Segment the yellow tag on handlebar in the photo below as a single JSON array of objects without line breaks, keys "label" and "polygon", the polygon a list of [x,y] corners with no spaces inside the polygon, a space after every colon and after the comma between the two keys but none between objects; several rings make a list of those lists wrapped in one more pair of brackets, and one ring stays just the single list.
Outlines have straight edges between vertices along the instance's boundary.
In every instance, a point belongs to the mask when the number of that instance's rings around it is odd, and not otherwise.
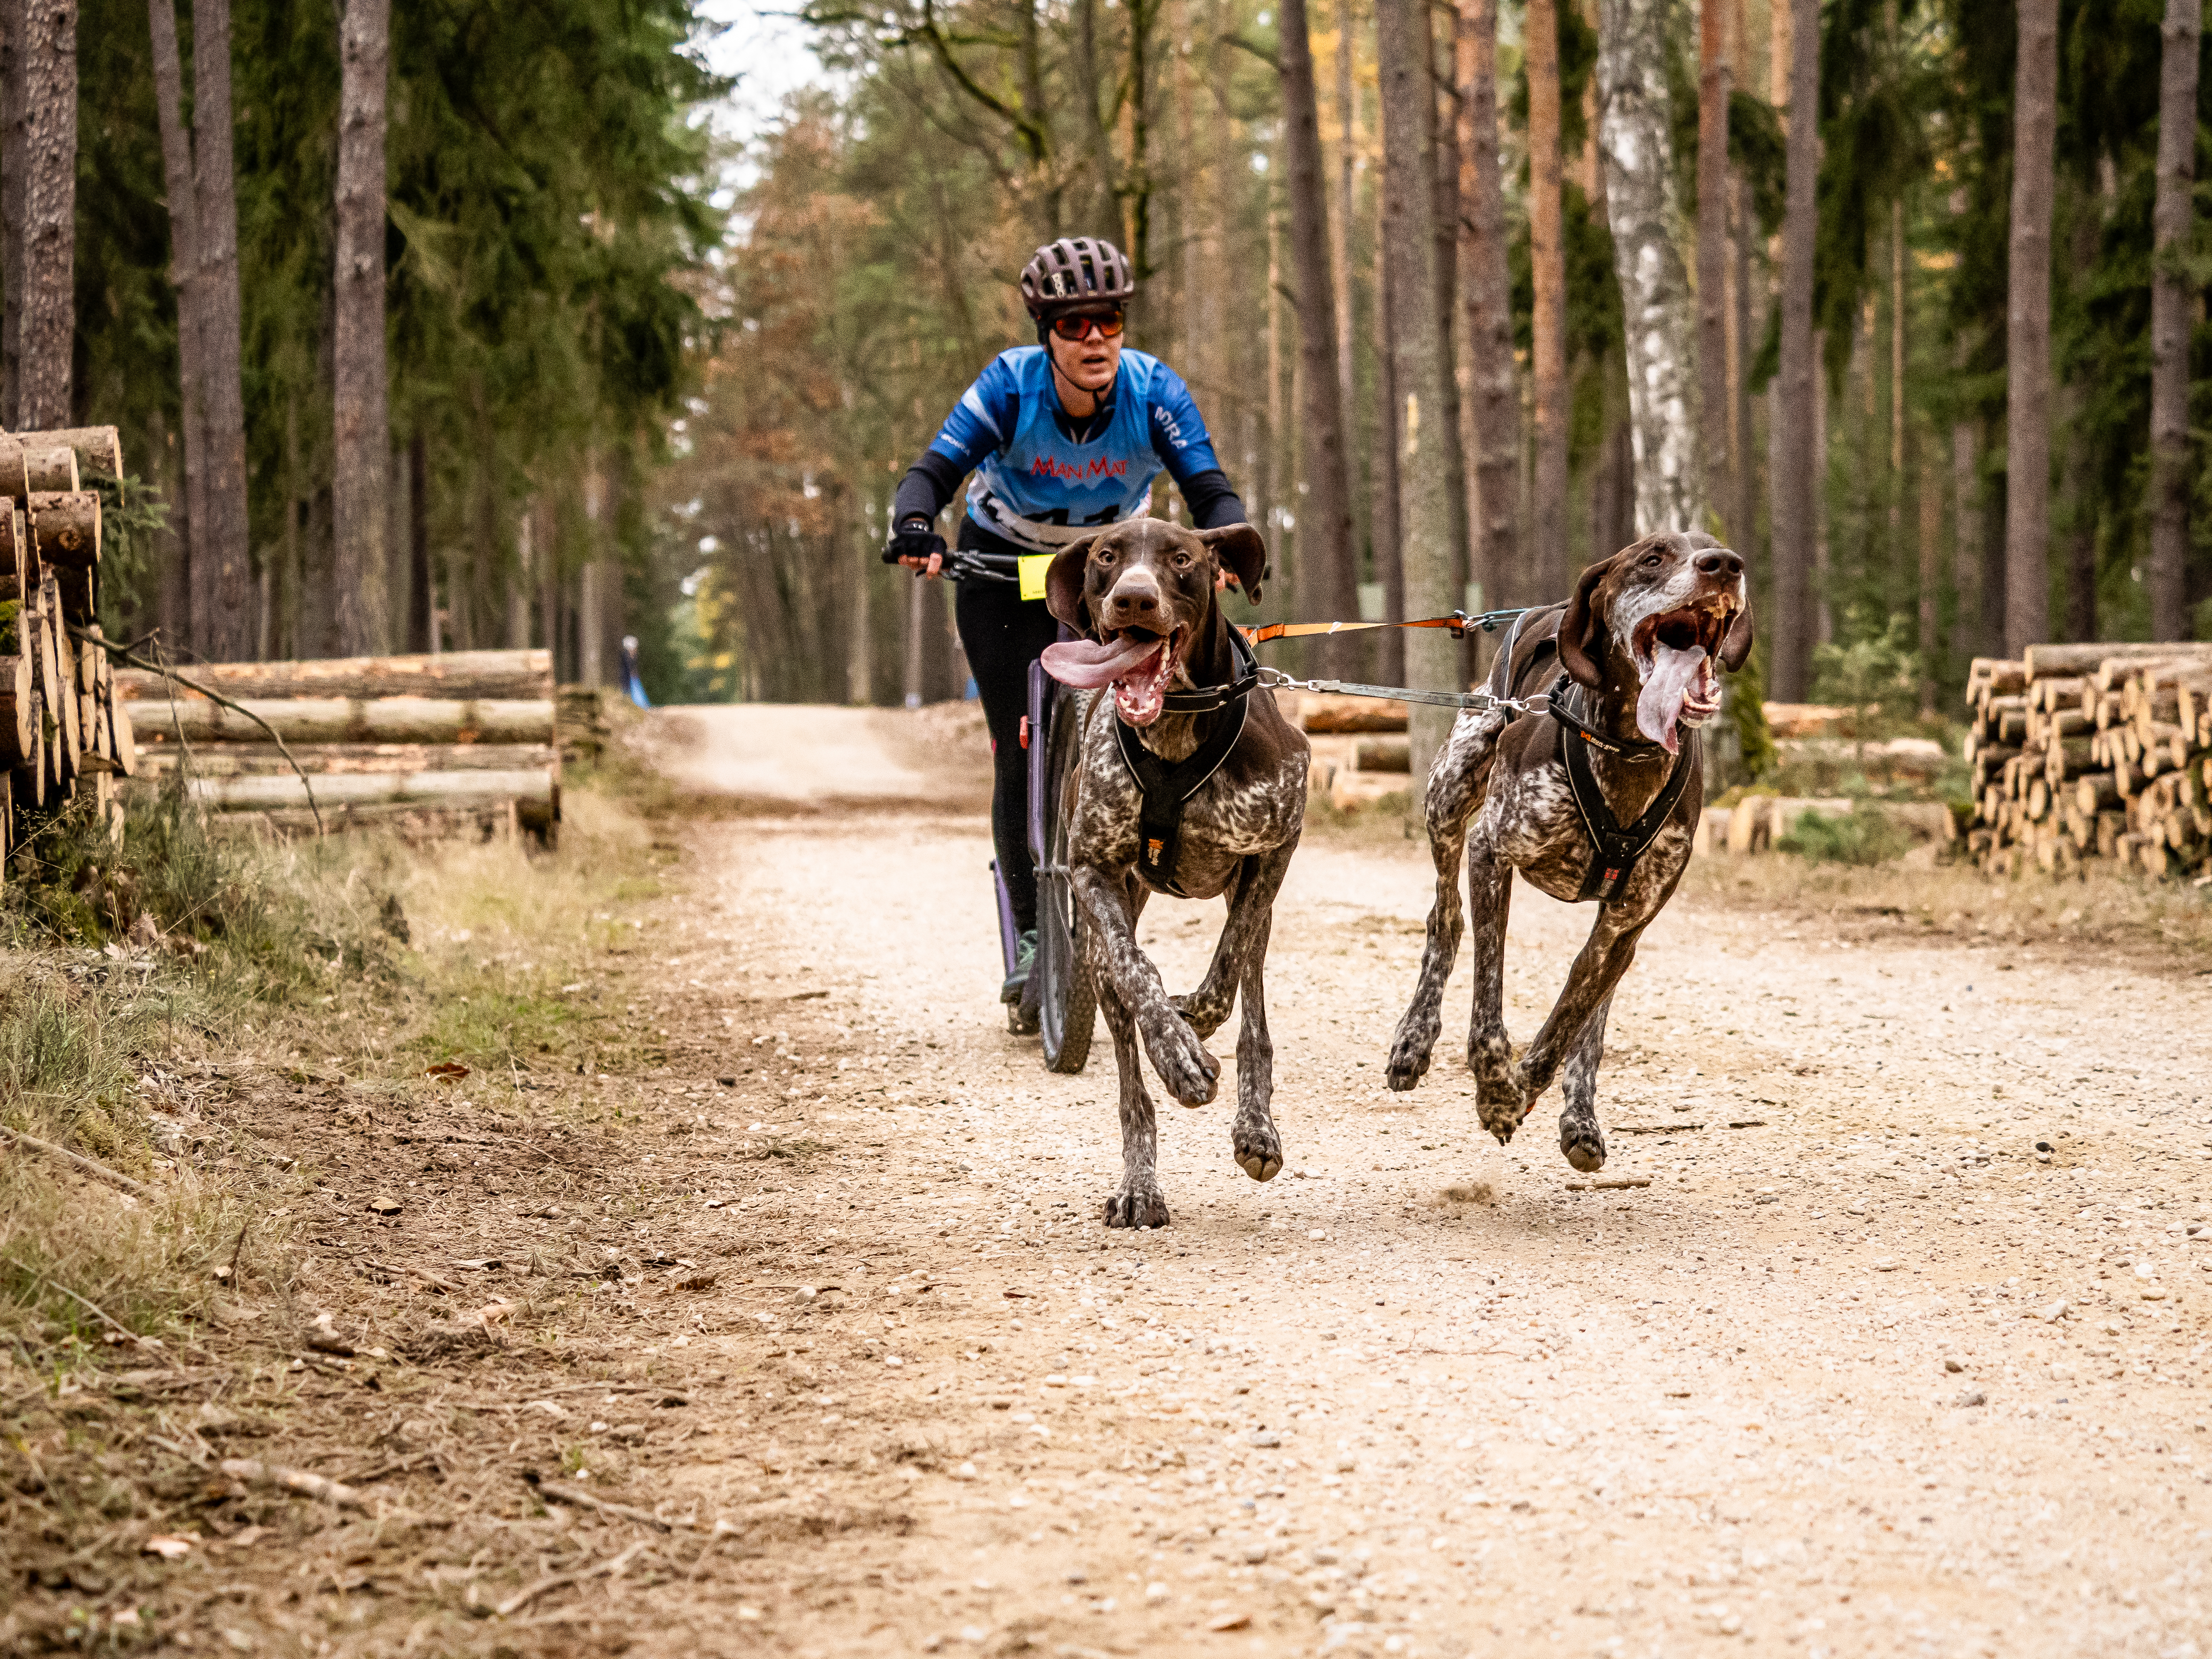
[{"label": "yellow tag on handlebar", "polygon": [[1047,572],[1056,554],[1021,555],[1018,562],[1019,598],[1024,600],[1043,599],[1047,595]]}]

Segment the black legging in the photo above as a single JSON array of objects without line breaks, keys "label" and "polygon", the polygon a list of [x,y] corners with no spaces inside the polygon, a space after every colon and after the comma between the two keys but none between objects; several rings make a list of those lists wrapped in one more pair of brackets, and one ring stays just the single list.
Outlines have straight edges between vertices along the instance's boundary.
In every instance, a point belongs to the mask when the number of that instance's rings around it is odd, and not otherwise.
[{"label": "black legging", "polygon": [[[994,750],[993,836],[998,860],[1019,930],[1028,932],[1036,927],[1036,891],[1034,864],[1028,841],[1026,752],[1020,745],[1020,725],[1028,709],[1028,666],[1058,637],[1059,627],[1042,599],[1023,601],[1014,584],[969,580],[957,584],[955,618],[970,672],[975,680]],[[1020,548],[981,531],[963,517],[958,545],[1001,556],[1019,553]]]}]

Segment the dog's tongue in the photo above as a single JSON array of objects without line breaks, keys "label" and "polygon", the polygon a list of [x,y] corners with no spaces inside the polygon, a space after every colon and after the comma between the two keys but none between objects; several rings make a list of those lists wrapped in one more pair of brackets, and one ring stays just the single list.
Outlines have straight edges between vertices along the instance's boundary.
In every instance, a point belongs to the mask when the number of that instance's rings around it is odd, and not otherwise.
[{"label": "dog's tongue", "polygon": [[1703,692],[1711,676],[1710,659],[1701,648],[1679,649],[1655,641],[1653,665],[1644,677],[1638,703],[1638,726],[1645,736],[1661,744],[1670,753],[1679,751],[1677,726],[1684,704],[1694,687]]},{"label": "dog's tongue", "polygon": [[1062,683],[1082,690],[1101,688],[1122,677],[1161,647],[1161,640],[1126,635],[1109,644],[1086,640],[1059,642],[1046,647],[1041,659],[1047,672]]}]

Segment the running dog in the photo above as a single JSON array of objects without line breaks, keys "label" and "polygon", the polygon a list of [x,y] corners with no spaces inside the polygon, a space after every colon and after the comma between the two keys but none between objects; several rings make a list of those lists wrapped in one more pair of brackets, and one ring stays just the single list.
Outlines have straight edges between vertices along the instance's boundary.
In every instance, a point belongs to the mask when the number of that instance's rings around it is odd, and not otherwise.
[{"label": "running dog", "polygon": [[[1048,610],[1084,639],[1048,647],[1042,657],[1048,672],[1089,693],[1073,705],[1080,732],[1070,812],[1070,866],[1085,957],[1113,1042],[1119,1075],[1124,1167],[1121,1187],[1104,1204],[1109,1227],[1164,1227],[1170,1217],[1158,1177],[1156,1111],[1139,1068],[1138,1037],[1169,1093],[1188,1107],[1214,1099],[1220,1065],[1203,1045],[1242,996],[1237,1107],[1231,1133],[1235,1160],[1255,1181],[1271,1181],[1283,1165],[1280,1142],[1271,1113],[1273,1053],[1262,981],[1273,902],[1302,832],[1310,752],[1306,738],[1281,715],[1216,599],[1224,573],[1256,602],[1268,562],[1261,534],[1244,524],[1195,532],[1153,517],[1127,520],[1066,548],[1048,568]],[[1135,939],[1136,920],[1152,890],[1198,899],[1227,895],[1228,915],[1206,975],[1195,992],[1172,998]]]},{"label": "running dog", "polygon": [[[1753,629],[1743,558],[1701,533],[1659,532],[1585,568],[1571,601],[1527,613],[1500,652],[1487,687],[1495,698],[1550,699],[1540,713],[1494,708],[1462,714],[1429,775],[1424,809],[1437,879],[1419,981],[1388,1055],[1389,1086],[1410,1091],[1428,1068],[1440,1027],[1440,1003],[1463,929],[1455,879],[1464,849],[1476,967],[1468,1051],[1481,1125],[1505,1144],[1564,1067],[1560,1149],[1576,1170],[1601,1169],[1607,1153],[1594,1104],[1609,1003],[1645,928],[1669,900],[1687,863],[1703,795],[1698,743],[1680,744],[1720,708],[1719,668],[1739,670],[1753,646]],[[1516,1064],[1502,1015],[1502,959],[1513,869],[1558,900],[1600,899],[1594,927],[1549,1017]]]}]

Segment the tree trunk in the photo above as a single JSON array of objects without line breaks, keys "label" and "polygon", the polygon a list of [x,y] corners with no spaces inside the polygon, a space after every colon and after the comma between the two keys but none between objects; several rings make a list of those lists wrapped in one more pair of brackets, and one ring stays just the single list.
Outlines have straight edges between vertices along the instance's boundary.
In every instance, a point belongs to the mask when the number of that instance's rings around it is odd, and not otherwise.
[{"label": "tree trunk", "polygon": [[20,331],[22,293],[28,119],[24,86],[25,50],[27,0],[0,0],[0,293],[5,295],[0,301],[0,427],[15,428],[20,376]]},{"label": "tree trunk", "polygon": [[[1462,607],[1472,573],[1468,483],[1468,453],[1464,434],[1459,340],[1455,337],[1459,307],[1458,246],[1461,212],[1457,100],[1450,39],[1439,37],[1431,10],[1427,41],[1429,147],[1435,192],[1431,222],[1434,244],[1434,296],[1441,380],[1442,461],[1449,514],[1450,608]],[[1468,680],[1472,670],[1471,643],[1459,641],[1456,681]]]},{"label": "tree trunk", "polygon": [[[431,613],[435,603],[428,545],[428,476],[426,439],[419,426],[410,440],[407,453],[408,482],[408,553],[410,568],[406,647],[411,652],[428,652],[431,648]],[[550,576],[558,561],[549,558],[547,567]]]},{"label": "tree trunk", "polygon": [[[203,392],[204,331],[198,246],[196,178],[191,137],[182,118],[182,70],[177,35],[174,0],[148,0],[154,77],[171,233],[171,278],[177,306],[184,515],[175,543],[179,570],[200,569],[210,586],[217,560],[205,544],[207,518],[204,489],[206,438]],[[212,617],[216,606],[212,591],[201,597],[195,588],[185,592],[186,604],[167,640],[172,647],[199,644],[194,614]]]},{"label": "tree trunk", "polygon": [[[1401,406],[1401,555],[1407,617],[1435,616],[1455,608],[1454,517],[1444,450],[1457,442],[1443,386],[1446,367],[1436,304],[1435,159],[1429,142],[1434,111],[1433,43],[1427,8],[1415,0],[1377,0],[1378,70],[1386,142],[1384,230],[1391,258],[1391,328],[1395,390]],[[1459,647],[1443,629],[1413,631],[1403,649],[1408,684],[1420,690],[1452,690],[1458,678]],[[1450,729],[1450,710],[1417,703],[1409,720],[1412,775],[1425,779],[1431,758]]]},{"label": "tree trunk", "polygon": [[[1892,203],[1890,243],[1891,286],[1889,453],[1891,483],[1888,509],[1888,540],[1896,557],[1902,561],[1905,547],[1902,520],[1904,501],[1908,487],[1905,468],[1905,371],[1906,350],[1905,222],[1902,197]],[[1897,574],[1900,592],[1909,580],[1909,574],[1901,568]]]},{"label": "tree trunk", "polygon": [[24,108],[21,307],[16,314],[18,354],[13,427],[30,431],[70,425],[74,333],[74,267],[77,116],[76,0],[25,0],[20,82]]},{"label": "tree trunk", "polygon": [[202,420],[205,447],[202,485],[204,534],[194,528],[196,601],[208,601],[205,617],[196,611],[196,645],[216,660],[237,660],[252,652],[254,641],[242,370],[242,331],[234,149],[229,0],[199,0],[194,9],[194,97],[192,153]]},{"label": "tree trunk", "polygon": [[[1697,342],[1702,459],[1710,474],[1709,504],[1733,518],[1737,493],[1726,486],[1732,481],[1730,458],[1741,459],[1730,444],[1728,299],[1729,106],[1732,82],[1725,18],[1733,0],[1699,0],[1699,80],[1697,231]],[[1723,540],[1743,540],[1747,527],[1731,523],[1722,525]]]},{"label": "tree trunk", "polygon": [[1733,308],[1736,351],[1730,369],[1730,393],[1735,407],[1735,445],[1733,448],[1729,540],[1748,556],[1758,542],[1759,464],[1756,435],[1759,402],[1752,392],[1749,367],[1763,324],[1763,309],[1754,301],[1752,247],[1756,231],[1750,181],[1738,178],[1734,187]]},{"label": "tree trunk", "polygon": [[[1401,418],[1396,366],[1393,349],[1395,303],[1389,230],[1385,204],[1387,185],[1374,191],[1377,219],[1373,294],[1376,392],[1370,527],[1374,581],[1383,589],[1383,615],[1393,619],[1406,617],[1402,544],[1401,483],[1399,445]],[[1404,677],[1404,631],[1391,629],[1374,634],[1375,673],[1384,683],[1399,684]],[[1378,131],[1384,180],[1388,179],[1390,129],[1384,123]]]},{"label": "tree trunk", "polygon": [[1524,60],[1528,86],[1529,212],[1533,290],[1531,375],[1533,382],[1534,465],[1531,545],[1528,568],[1513,602],[1523,604],[1550,599],[1569,575],[1567,504],[1571,414],[1565,347],[1565,276],[1562,193],[1561,116],[1558,48],[1559,0],[1528,0],[1523,33]]},{"label": "tree trunk", "polygon": [[1151,94],[1150,47],[1158,17],[1158,0],[1134,0],[1126,9],[1127,33],[1127,106],[1129,112],[1129,158],[1121,179],[1121,193],[1127,204],[1129,230],[1128,252],[1133,273],[1140,279],[1152,270],[1150,257],[1150,217],[1153,187],[1149,168]]},{"label": "tree trunk", "polygon": [[1533,588],[1522,567],[1518,532],[1518,469],[1522,441],[1520,399],[1514,349],[1505,210],[1500,162],[1497,76],[1498,0],[1463,0],[1458,27],[1462,216],[1460,237],[1474,440],[1474,499],[1478,519],[1474,537],[1474,574],[1482,585],[1485,606],[1497,608],[1518,602],[1512,596]]},{"label": "tree trunk", "polygon": [[1920,455],[1917,501],[1918,579],[1917,585],[1917,640],[1919,661],[1920,713],[1923,719],[1933,718],[1937,712],[1938,665],[1941,660],[1940,605],[1942,562],[1942,476],[1941,457],[1924,434],[1915,443]]},{"label": "tree trunk", "polygon": [[1770,693],[1778,701],[1802,702],[1808,696],[1814,616],[1809,580],[1815,539],[1814,511],[1822,461],[1814,446],[1815,375],[1812,307],[1817,224],[1819,0],[1789,0],[1790,48],[1778,377],[1770,399],[1774,456],[1771,480],[1773,591]]},{"label": "tree trunk", "polygon": [[2028,644],[2049,639],[2049,517],[2051,382],[2050,306],[2058,0],[2019,0],[2008,313],[2006,589],[2005,643],[2008,656],[2019,656]]},{"label": "tree trunk", "polygon": [[2192,457],[2189,429],[2189,349],[2195,301],[2194,283],[2184,262],[2192,237],[2194,160],[2201,26],[2201,0],[2167,0],[2164,20],[2154,207],[2152,295],[2150,606],[2153,639],[2185,640],[2192,633],[2186,592]]},{"label": "tree trunk", "polygon": [[385,330],[386,106],[389,61],[390,0],[343,0],[341,112],[337,196],[335,416],[333,433],[335,573],[342,649],[350,655],[383,649],[387,635],[385,472],[389,446]]},{"label": "tree trunk", "polygon": [[1599,63],[1602,102],[1600,132],[1607,170],[1607,201],[1626,331],[1638,534],[1703,527],[1704,505],[1696,372],[1696,321],[1689,284],[1672,233],[1680,214],[1674,188],[1665,70],[1667,9],[1663,0],[1604,0]]},{"label": "tree trunk", "polygon": [[[1749,370],[1763,323],[1762,309],[1753,300],[1753,249],[1759,234],[1750,178],[1739,172],[1732,176],[1733,246],[1732,260],[1735,354],[1730,365],[1730,393],[1735,412],[1729,526],[1731,543],[1752,558],[1758,543],[1759,468],[1754,398]],[[1751,59],[1749,34],[1745,0],[1735,0],[1731,52],[1734,83],[1756,86]]]},{"label": "tree trunk", "polygon": [[[1352,555],[1348,469],[1339,376],[1336,298],[1331,279],[1325,176],[1305,0],[1282,0],[1281,21],[1283,106],[1293,280],[1296,289],[1301,401],[1298,415],[1305,495],[1298,508],[1299,608],[1317,618],[1346,619],[1357,616],[1356,574]],[[1338,635],[1321,641],[1315,672],[1343,678],[1355,672],[1354,635]]]},{"label": "tree trunk", "polygon": [[[160,635],[160,649],[173,654],[190,634],[189,546],[187,526],[173,520],[153,538],[156,572],[156,623]],[[181,467],[180,447],[167,429],[164,414],[158,407],[149,412],[149,426],[156,459],[151,472],[158,488],[173,497],[181,494],[178,480]]]},{"label": "tree trunk", "polygon": [[1978,572],[1982,540],[1978,430],[1972,422],[1962,421],[1951,428],[1952,507],[1952,580],[1956,599],[1956,623],[1953,642],[1954,657],[1995,654],[1994,641],[1984,640],[1980,624]]},{"label": "tree trunk", "polygon": [[[2064,410],[2063,487],[2065,639],[2092,642],[2099,637],[2097,550],[2100,500],[2095,473],[2095,459],[2087,425],[2090,393],[2087,386],[2070,385],[2059,391],[2057,400]],[[2069,265],[2075,273],[2087,273],[2094,268],[2106,204],[2094,178],[2086,178],[2075,193],[2069,240]]]},{"label": "tree trunk", "polygon": [[[1358,390],[1356,363],[1355,278],[1352,251],[1358,153],[1358,105],[1354,81],[1355,21],[1352,0],[1337,0],[1338,42],[1334,59],[1336,108],[1342,131],[1336,174],[1336,210],[1333,223],[1333,258],[1337,280],[1338,376],[1344,438],[1347,454],[1347,498],[1352,528],[1348,556],[1350,580],[1356,584],[1364,514],[1360,496],[1362,470],[1350,462],[1357,429]],[[1348,651],[1345,660],[1356,665],[1357,651]]]}]

